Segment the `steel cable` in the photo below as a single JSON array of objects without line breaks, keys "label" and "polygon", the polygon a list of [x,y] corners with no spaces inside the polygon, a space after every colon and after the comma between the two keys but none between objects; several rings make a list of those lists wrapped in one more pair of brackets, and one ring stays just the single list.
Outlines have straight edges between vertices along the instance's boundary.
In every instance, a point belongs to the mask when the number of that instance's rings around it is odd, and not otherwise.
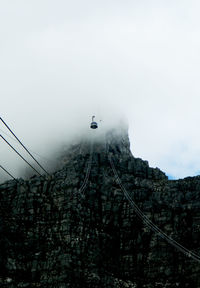
[{"label": "steel cable", "polygon": [[22,159],[24,161],[39,175],[42,176],[28,161],[12,146],[0,133],[0,137],[14,150]]},{"label": "steel cable", "polygon": [[[29,148],[30,153],[31,152],[42,159],[46,161],[50,161],[50,162],[54,163],[54,161],[49,159],[49,158],[43,156],[34,151]],[[0,130],[3,134],[4,134],[9,138],[17,143],[18,143],[18,141],[7,133],[5,132],[1,129]]]},{"label": "steel cable", "polygon": [[17,140],[26,151],[39,166],[43,171],[49,175],[50,175],[42,166],[29,151],[23,144],[19,139],[9,127],[1,117],[0,118],[0,119],[2,122],[6,127],[12,134]]},{"label": "steel cable", "polygon": [[81,186],[78,191],[82,196],[83,196],[88,183],[89,177],[91,170],[92,165],[93,153],[93,142],[91,142],[90,153],[90,157],[89,157],[87,169],[85,178],[82,185]]},{"label": "steel cable", "polygon": [[12,178],[16,181],[17,181],[15,177],[11,174],[1,165],[0,164],[0,168],[5,172]]},{"label": "steel cable", "polygon": [[170,244],[175,247],[175,248],[194,260],[200,263],[200,256],[197,254],[188,249],[173,239],[165,233],[150,220],[141,210],[135,203],[132,199],[130,195],[125,188],[120,179],[118,175],[112,159],[110,155],[108,155],[108,158],[115,177],[117,182],[122,190],[126,198],[134,209],[136,213],[143,222],[160,237],[164,239]]}]

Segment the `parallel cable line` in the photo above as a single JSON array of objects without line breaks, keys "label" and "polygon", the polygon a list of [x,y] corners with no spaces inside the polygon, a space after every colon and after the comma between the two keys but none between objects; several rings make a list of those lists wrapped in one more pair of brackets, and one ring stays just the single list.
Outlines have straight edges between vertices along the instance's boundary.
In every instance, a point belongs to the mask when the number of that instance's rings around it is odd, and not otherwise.
[{"label": "parallel cable line", "polygon": [[[42,158],[46,161],[50,161],[50,162],[54,163],[54,161],[47,158],[37,153],[30,149],[29,150],[29,151],[41,158]],[[18,143],[18,141],[7,133],[5,132],[1,129],[0,130],[3,134],[4,134],[9,138],[17,143]]]},{"label": "parallel cable line", "polygon": [[81,195],[84,195],[84,192],[86,188],[88,183],[89,177],[91,170],[92,165],[93,151],[93,142],[91,142],[90,153],[90,157],[89,157],[87,169],[85,178],[82,185],[81,186],[78,191]]},{"label": "parallel cable line", "polygon": [[12,134],[22,146],[26,151],[39,166],[43,171],[49,175],[50,175],[40,164],[35,158],[23,144],[19,139],[13,132],[1,117],[0,118],[0,119],[2,122],[6,127]]},{"label": "parallel cable line", "polygon": [[144,223],[160,237],[164,239],[170,244],[183,253],[187,256],[200,263],[200,256],[197,254],[188,249],[173,239],[165,233],[150,220],[141,210],[135,203],[132,199],[130,195],[125,188],[120,179],[117,172],[112,159],[110,155],[108,153],[108,158],[115,177],[117,182],[122,190],[125,196],[131,205],[134,209],[139,218],[143,220]]},{"label": "parallel cable line", "polygon": [[13,150],[27,163],[38,175],[42,176],[28,161],[12,146],[1,134],[0,134],[0,136]]},{"label": "parallel cable line", "polygon": [[1,165],[0,164],[0,168],[5,172],[12,178],[16,181],[17,181],[15,177],[11,174]]}]

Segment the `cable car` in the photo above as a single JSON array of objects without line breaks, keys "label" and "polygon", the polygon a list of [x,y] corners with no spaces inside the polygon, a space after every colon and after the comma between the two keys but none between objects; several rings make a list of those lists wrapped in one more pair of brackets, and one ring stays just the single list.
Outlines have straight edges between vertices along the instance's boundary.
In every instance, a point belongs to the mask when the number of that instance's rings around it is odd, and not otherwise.
[{"label": "cable car", "polygon": [[90,127],[90,128],[95,129],[99,128],[98,127],[97,121],[96,123],[94,120],[95,116],[92,116],[92,121]]}]

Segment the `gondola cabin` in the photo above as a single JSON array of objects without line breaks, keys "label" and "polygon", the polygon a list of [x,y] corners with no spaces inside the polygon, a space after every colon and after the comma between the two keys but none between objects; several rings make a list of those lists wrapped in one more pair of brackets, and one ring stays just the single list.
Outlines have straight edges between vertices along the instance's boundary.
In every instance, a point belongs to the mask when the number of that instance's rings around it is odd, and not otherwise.
[{"label": "gondola cabin", "polygon": [[98,126],[97,122],[94,121],[95,116],[92,116],[92,121],[90,127],[92,129],[97,129],[98,127]]}]

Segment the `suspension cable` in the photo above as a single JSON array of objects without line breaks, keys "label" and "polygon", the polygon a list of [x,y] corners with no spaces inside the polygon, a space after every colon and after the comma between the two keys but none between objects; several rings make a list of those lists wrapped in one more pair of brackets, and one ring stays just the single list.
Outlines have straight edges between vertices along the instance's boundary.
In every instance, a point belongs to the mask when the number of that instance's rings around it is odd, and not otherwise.
[{"label": "suspension cable", "polygon": [[150,220],[135,203],[128,192],[127,191],[121,181],[115,168],[114,163],[110,155],[108,153],[108,158],[115,177],[117,182],[122,190],[126,198],[134,209],[139,218],[153,231],[160,237],[164,239],[170,244],[183,253],[187,256],[200,263],[200,256],[183,246],[179,243],[173,239],[165,233]]},{"label": "suspension cable", "polygon": [[13,150],[27,163],[38,175],[42,176],[28,161],[12,146],[1,134],[0,134],[0,136]]},{"label": "suspension cable", "polygon": [[89,177],[91,170],[92,165],[93,151],[93,142],[91,142],[90,151],[90,156],[88,162],[86,174],[85,178],[82,185],[81,186],[78,191],[82,196],[83,196],[88,183]]},{"label": "suspension cable", "polygon": [[[49,159],[50,158],[45,157],[30,149],[29,150],[29,151],[41,158],[45,160],[45,161],[49,161],[53,163],[54,163],[54,161]],[[17,143],[18,143],[18,141],[7,133],[1,129],[0,130],[3,134],[4,134],[9,138]]]},{"label": "suspension cable", "polygon": [[16,181],[17,181],[15,177],[11,174],[1,165],[0,164],[0,168],[4,171],[12,178]]},{"label": "suspension cable", "polygon": [[17,140],[26,151],[39,166],[43,171],[49,175],[50,175],[42,166],[29,151],[22,143],[19,139],[9,127],[1,117],[0,118],[0,119],[2,122],[6,127],[12,134]]}]

